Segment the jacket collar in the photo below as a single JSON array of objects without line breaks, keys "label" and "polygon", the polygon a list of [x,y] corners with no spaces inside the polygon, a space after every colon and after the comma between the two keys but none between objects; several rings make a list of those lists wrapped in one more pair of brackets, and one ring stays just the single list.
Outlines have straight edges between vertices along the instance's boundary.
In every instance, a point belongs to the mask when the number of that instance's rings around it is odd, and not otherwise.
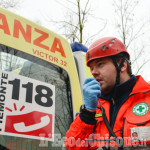
[{"label": "jacket collar", "polygon": [[135,84],[137,79],[136,78],[133,74],[130,79],[123,83],[115,86],[111,93],[108,95],[104,95],[102,94],[100,98],[103,99],[108,100],[106,101],[111,101],[112,97],[113,98],[116,100],[117,99],[121,99],[119,98],[127,94],[125,93],[128,93],[128,95],[131,93],[132,89]]},{"label": "jacket collar", "polygon": [[137,81],[134,87],[133,88],[132,93],[131,91],[130,95],[133,95],[137,93],[144,93],[150,91],[150,84],[149,84],[144,80],[142,76],[138,75],[137,77],[136,75]]},{"label": "jacket collar", "polygon": [[[124,87],[124,85],[127,86],[125,85],[130,85],[127,83],[129,83],[134,80],[135,82],[134,81],[133,85],[129,84],[131,85],[129,86],[134,88],[132,89],[130,95],[129,93],[130,96],[138,93],[142,93],[150,91],[150,84],[149,84],[142,78],[143,77],[139,75],[137,76],[132,75],[132,77],[127,81],[119,85],[117,86],[119,87],[115,87],[118,89]],[[110,101],[111,100],[111,96],[108,95],[108,96],[102,94],[100,98],[106,100],[106,101]],[[136,78],[136,82],[134,79],[132,78]],[[116,89],[115,91],[117,91]],[[127,88],[128,90],[128,87]]]},{"label": "jacket collar", "polygon": [[129,95],[132,91],[133,88],[137,80],[137,79],[135,75],[132,75],[130,79],[125,82],[115,86],[115,89],[114,87],[112,98],[115,100],[120,99],[125,96]]}]

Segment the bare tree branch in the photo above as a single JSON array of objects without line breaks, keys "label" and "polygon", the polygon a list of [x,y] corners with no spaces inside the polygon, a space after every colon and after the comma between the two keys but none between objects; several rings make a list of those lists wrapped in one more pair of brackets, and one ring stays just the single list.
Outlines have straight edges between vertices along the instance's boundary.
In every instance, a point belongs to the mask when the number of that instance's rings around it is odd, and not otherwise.
[{"label": "bare tree branch", "polygon": [[[65,4],[57,0],[55,1],[60,4],[62,6],[67,9],[71,12],[75,14],[78,14],[76,12],[71,9],[72,8],[65,6],[67,5],[63,5]],[[69,0],[67,0],[65,0],[67,1]],[[75,4],[74,2],[73,4]],[[71,1],[69,1],[69,2],[70,2]]]},{"label": "bare tree branch", "polygon": [[[140,0],[114,0],[114,5],[115,11],[118,17],[116,20],[119,35],[128,50],[130,46],[130,49],[135,52],[134,53],[133,65],[136,66],[137,69],[136,74],[140,71],[145,64],[150,61],[150,59],[144,60],[146,61],[142,64],[139,63],[139,60],[144,53],[145,46],[139,44],[138,42],[143,36],[146,32],[145,30],[144,32],[145,27],[149,25],[150,22],[149,21],[145,22],[142,20],[137,21],[135,17],[134,11],[137,6],[138,5]],[[135,45],[133,45],[135,42],[136,47],[132,47]]]},{"label": "bare tree branch", "polygon": [[[138,74],[141,70],[143,68],[143,66],[145,66],[145,64],[147,64],[148,62],[150,62],[150,59],[147,60],[141,64],[138,68],[135,74]],[[137,62],[136,62],[137,63]],[[137,65],[138,65],[138,64]]]},{"label": "bare tree branch", "polygon": [[[74,0],[73,2],[70,0],[64,0],[60,1],[56,0],[57,4],[58,3],[68,10],[67,12],[63,18],[63,20],[54,21],[52,20],[47,21],[51,23],[52,23],[56,26],[57,26],[59,33],[63,35],[70,43],[75,42],[75,41],[78,42],[85,44],[87,44],[89,40],[90,40],[100,33],[105,27],[106,25],[106,21],[105,23],[103,18],[103,20],[100,20],[100,18],[95,18],[95,16],[91,17],[94,18],[101,23],[102,22],[103,24],[100,28],[98,32],[93,34],[94,35],[87,36],[86,27],[88,22],[89,16],[90,18],[92,14],[90,14],[91,11],[90,0],[85,0],[84,3],[81,3],[81,0]],[[75,9],[70,9],[73,8]],[[70,6],[71,5],[73,6]]]},{"label": "bare tree branch", "polygon": [[17,7],[20,1],[21,0],[0,0],[0,6],[6,9],[10,8],[14,8]]}]

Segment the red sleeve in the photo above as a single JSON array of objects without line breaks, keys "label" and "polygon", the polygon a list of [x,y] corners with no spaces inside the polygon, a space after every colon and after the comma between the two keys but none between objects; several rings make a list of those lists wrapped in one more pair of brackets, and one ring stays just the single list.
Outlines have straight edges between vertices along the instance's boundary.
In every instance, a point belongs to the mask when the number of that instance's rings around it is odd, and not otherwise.
[{"label": "red sleeve", "polygon": [[91,125],[87,124],[80,119],[79,114],[75,119],[73,123],[71,125],[69,129],[66,134],[65,141],[65,146],[70,150],[88,150],[89,148],[89,142],[84,140],[87,138],[89,138],[89,135],[93,133],[93,129],[95,125]]}]

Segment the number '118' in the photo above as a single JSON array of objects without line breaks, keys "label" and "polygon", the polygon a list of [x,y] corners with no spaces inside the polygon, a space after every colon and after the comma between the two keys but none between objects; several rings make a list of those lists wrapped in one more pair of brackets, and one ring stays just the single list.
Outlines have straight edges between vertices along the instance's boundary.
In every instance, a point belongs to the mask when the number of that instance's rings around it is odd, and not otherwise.
[{"label": "number '118'", "polygon": [[[53,94],[53,92],[49,87],[41,85],[37,85],[35,88],[35,90],[37,93],[35,96],[35,102],[40,105],[45,107],[49,107],[53,105],[53,101],[52,101],[51,97]],[[14,80],[7,82],[13,86],[12,93],[12,99],[19,100],[20,88],[20,80],[18,79],[14,79]],[[22,88],[25,88],[26,90],[26,96],[25,101],[29,103],[32,103],[33,87],[33,83],[29,82],[26,84],[22,84]],[[42,98],[44,98],[47,100],[43,102],[42,99]],[[44,89],[46,92],[47,93],[43,93]]]}]

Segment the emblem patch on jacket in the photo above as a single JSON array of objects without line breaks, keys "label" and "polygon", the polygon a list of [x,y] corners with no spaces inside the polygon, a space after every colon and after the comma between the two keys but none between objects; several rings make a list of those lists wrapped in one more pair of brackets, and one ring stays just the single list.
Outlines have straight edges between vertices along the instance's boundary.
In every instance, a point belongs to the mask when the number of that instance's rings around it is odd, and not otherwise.
[{"label": "emblem patch on jacket", "polygon": [[138,116],[142,116],[146,114],[149,110],[149,105],[147,103],[143,102],[141,103],[139,103],[135,105],[132,109],[133,113]]}]

